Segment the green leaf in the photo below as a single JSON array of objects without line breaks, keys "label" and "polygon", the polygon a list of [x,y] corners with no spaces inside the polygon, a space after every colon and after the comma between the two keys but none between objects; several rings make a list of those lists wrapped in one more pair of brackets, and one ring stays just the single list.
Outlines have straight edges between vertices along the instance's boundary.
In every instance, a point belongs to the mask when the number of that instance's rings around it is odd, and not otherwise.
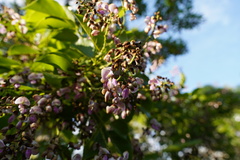
[{"label": "green leaf", "polygon": [[51,16],[47,14],[40,12],[39,12],[32,10],[27,10],[26,15],[24,17],[28,25],[33,26],[31,27],[35,29],[46,28],[74,28],[74,22],[70,20],[61,18],[59,17]]},{"label": "green leaf", "polygon": [[91,36],[91,32],[92,32],[90,28],[89,28],[85,22],[83,22],[83,15],[78,14],[76,15],[79,21],[81,26],[88,36],[92,39],[95,49],[99,52],[101,52],[104,48],[106,44],[106,35],[105,37],[104,33],[100,32],[98,36]]},{"label": "green leaf", "polygon": [[38,0],[34,1],[27,6],[26,5],[25,9],[29,9],[32,10],[46,14],[53,16],[58,17],[65,19],[68,19],[68,17],[65,12],[65,11],[61,5],[55,1],[53,0]]},{"label": "green leaf", "polygon": [[38,90],[38,89],[28,86],[21,85],[19,88],[19,90],[26,91],[33,91]]},{"label": "green leaf", "polygon": [[162,151],[169,152],[174,152],[182,150],[184,148],[193,146],[201,143],[201,140],[196,139],[196,140],[189,141],[185,143],[181,143],[170,145],[165,149]]},{"label": "green leaf", "polygon": [[18,44],[14,44],[16,45],[13,45],[9,48],[8,53],[10,55],[14,55],[29,54],[38,54],[39,52],[35,49],[32,48],[28,46]]},{"label": "green leaf", "polygon": [[82,54],[83,55],[85,55],[89,57],[94,57],[94,52],[92,47],[88,46],[81,45],[77,45],[73,44],[72,46],[71,44],[71,49],[72,49]]},{"label": "green leaf", "polygon": [[17,133],[17,129],[14,127],[10,129],[9,129],[6,134],[7,135],[12,135]]},{"label": "green leaf", "polygon": [[131,159],[132,155],[132,151],[133,153],[132,149],[131,142],[128,136],[126,138],[122,138],[124,137],[120,135],[116,132],[114,131],[109,131],[109,134],[112,142],[118,149],[122,154],[124,151],[128,151],[129,153],[129,159]]},{"label": "green leaf", "polygon": [[11,115],[9,113],[8,115],[4,115],[0,116],[0,123],[1,121],[0,126],[0,130],[4,127],[8,126],[8,120]]},{"label": "green leaf", "polygon": [[110,125],[115,132],[120,136],[123,138],[127,138],[129,131],[128,126],[125,120],[120,119],[118,120],[113,121]]},{"label": "green leaf", "polygon": [[47,55],[42,57],[37,60],[37,62],[44,62],[42,63],[50,64],[58,68],[62,69],[62,70],[67,72],[71,71],[71,69],[73,66],[73,64],[66,59],[63,55],[61,56],[62,55],[51,54],[47,54]]},{"label": "green leaf", "polygon": [[54,36],[53,38],[54,38],[61,41],[66,41],[75,42],[79,39],[77,38],[79,37],[74,34],[74,30],[66,29],[62,29],[64,30],[60,30],[57,35]]},{"label": "green leaf", "polygon": [[34,62],[31,67],[31,71],[36,72],[51,72],[52,71],[53,72],[54,71],[54,67],[52,65],[44,63],[38,62]]},{"label": "green leaf", "polygon": [[62,132],[61,130],[60,137],[67,143],[71,143],[69,142],[77,143],[78,141],[77,136],[72,133],[72,131],[68,130],[63,130]]},{"label": "green leaf", "polygon": [[8,58],[2,57],[0,57],[0,67],[9,68],[9,69],[13,66],[19,66],[20,64],[20,63],[14,60]]},{"label": "green leaf", "polygon": [[43,74],[45,78],[47,83],[48,83],[52,86],[58,88],[60,88],[62,85],[62,80],[66,78],[67,77],[56,75],[57,74],[47,73],[43,73]]}]

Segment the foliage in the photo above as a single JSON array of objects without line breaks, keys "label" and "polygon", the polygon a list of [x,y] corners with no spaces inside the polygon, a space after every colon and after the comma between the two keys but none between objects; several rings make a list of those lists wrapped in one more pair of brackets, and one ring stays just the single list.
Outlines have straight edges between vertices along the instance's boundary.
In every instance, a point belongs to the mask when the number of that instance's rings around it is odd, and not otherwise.
[{"label": "foliage", "polygon": [[[131,159],[165,159],[171,157],[176,159],[183,158],[206,158],[210,156],[215,156],[215,151],[221,151],[223,158],[233,158],[239,156],[238,149],[239,145],[236,141],[236,134],[239,129],[237,123],[233,120],[238,116],[239,92],[234,92],[230,90],[207,87],[199,89],[191,93],[181,93],[185,78],[183,74],[179,85],[175,85],[167,78],[159,76],[149,80],[147,69],[149,64],[152,73],[170,54],[181,54],[181,51],[173,49],[174,43],[181,46],[182,41],[176,42],[170,39],[161,43],[168,48],[164,54],[160,53],[163,49],[158,37],[166,31],[166,25],[159,24],[162,18],[158,13],[146,19],[146,27],[143,32],[136,29],[128,30],[125,26],[125,18],[135,19],[138,10],[135,1],[123,1],[123,6],[118,6],[100,1],[82,1],[78,3],[79,6],[77,12],[73,12],[51,0],[36,0],[24,7],[24,16],[20,15],[10,8],[4,7],[1,13],[0,36],[1,53],[0,60],[0,132],[0,159],[116,159],[120,160]],[[205,146],[208,152],[201,152]]]}]

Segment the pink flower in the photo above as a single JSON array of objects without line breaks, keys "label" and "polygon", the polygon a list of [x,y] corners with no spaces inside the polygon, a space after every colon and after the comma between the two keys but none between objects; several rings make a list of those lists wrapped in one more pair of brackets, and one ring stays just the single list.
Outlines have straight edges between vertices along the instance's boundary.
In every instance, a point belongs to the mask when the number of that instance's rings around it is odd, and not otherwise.
[{"label": "pink flower", "polygon": [[41,107],[37,106],[34,106],[30,108],[30,114],[42,114],[43,113]]},{"label": "pink flower", "polygon": [[102,83],[106,82],[108,79],[114,75],[113,70],[112,72],[111,67],[106,67],[107,68],[103,68],[101,71],[101,78],[102,76],[101,81]]},{"label": "pink flower", "polygon": [[117,14],[118,12],[118,10],[115,4],[113,4],[113,3],[109,5],[108,8],[111,13]]},{"label": "pink flower", "polygon": [[23,76],[16,75],[14,76],[8,81],[13,84],[19,83],[23,83],[24,81],[22,77]]},{"label": "pink flower", "polygon": [[117,80],[114,78],[110,78],[107,82],[107,86],[109,90],[116,87],[117,85]]},{"label": "pink flower", "polygon": [[110,105],[112,106],[107,106],[106,109],[106,113],[113,113],[116,108],[114,105]]},{"label": "pink flower", "polygon": [[129,94],[129,90],[130,89],[127,88],[123,89],[122,93],[122,97],[125,99],[126,98],[128,98]]},{"label": "pink flower", "polygon": [[98,30],[93,30],[91,33],[92,36],[96,36],[101,32]]},{"label": "pink flower", "polygon": [[42,106],[46,104],[47,103],[47,99],[44,97],[42,98],[37,102],[38,106]]},{"label": "pink flower", "polygon": [[156,85],[157,87],[160,83],[160,81],[155,78],[150,80],[149,79],[148,84],[150,84],[150,90],[155,90],[156,89]]},{"label": "pink flower", "polygon": [[4,144],[3,140],[0,139],[0,149],[4,148],[5,146],[5,142]]},{"label": "pink flower", "polygon": [[111,97],[111,93],[108,91],[106,91],[104,98],[105,98],[105,102],[107,102]]},{"label": "pink flower", "polygon": [[29,159],[32,153],[32,149],[28,147],[26,151],[25,152],[25,156],[28,160]]},{"label": "pink flower", "polygon": [[4,25],[0,24],[0,34],[5,34],[7,31]]},{"label": "pink flower", "polygon": [[160,131],[161,127],[161,125],[155,118],[151,120],[150,123],[151,127],[156,130],[159,131]]},{"label": "pink flower", "polygon": [[54,99],[51,104],[53,106],[60,106],[61,105],[61,101],[58,99]]},{"label": "pink flower", "polygon": [[28,100],[29,99],[23,96],[22,96],[18,98],[17,98],[14,103],[16,104],[27,105],[25,106],[30,106],[30,101]]}]

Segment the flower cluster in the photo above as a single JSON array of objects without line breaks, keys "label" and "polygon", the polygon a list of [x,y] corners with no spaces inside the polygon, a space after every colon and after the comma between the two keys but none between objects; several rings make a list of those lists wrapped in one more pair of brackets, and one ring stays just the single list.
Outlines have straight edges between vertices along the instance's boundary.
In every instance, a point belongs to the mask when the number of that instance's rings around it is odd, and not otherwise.
[{"label": "flower cluster", "polygon": [[144,72],[145,68],[145,63],[144,59],[141,45],[139,42],[132,41],[130,42],[126,42],[118,44],[116,49],[112,49],[105,55],[104,60],[111,64],[111,67],[107,67],[102,69],[101,74],[101,81],[103,84],[103,88],[102,93],[105,98],[105,102],[112,101],[112,104],[106,107],[107,113],[113,113],[117,115],[121,114],[121,118],[122,116],[123,120],[132,108],[131,102],[133,102],[137,97],[137,93],[139,89],[142,86],[143,82],[142,78],[129,76],[130,75],[129,70],[134,74],[140,71]]},{"label": "flower cluster", "polygon": [[125,41],[127,42],[117,44],[117,48],[116,49],[112,49],[105,55],[104,60],[107,62],[111,62],[112,64],[112,70],[118,75],[123,72],[128,70],[134,73],[140,72],[138,71],[144,72],[146,65],[145,59],[143,55],[142,49],[141,42],[137,42],[133,40],[131,41]]},{"label": "flower cluster", "polygon": [[30,73],[27,77],[28,78],[23,79],[25,78],[22,77],[26,75],[16,75],[12,76],[9,80],[9,83],[14,85],[14,88],[19,88],[21,85],[22,84],[25,82],[29,82],[33,85],[40,84],[42,77],[43,79],[43,74],[41,73],[32,73],[34,72]]},{"label": "flower cluster", "polygon": [[155,55],[159,53],[160,53],[160,52],[162,48],[161,42],[160,44],[159,42],[155,40],[156,41],[150,41],[145,43],[143,47],[145,50],[144,54],[146,57],[150,57],[152,54]]},{"label": "flower cluster", "polygon": [[148,32],[152,31],[152,34],[154,38],[158,38],[162,33],[167,31],[167,25],[157,25],[157,22],[161,20],[161,16],[160,18],[159,13],[155,13],[155,15],[150,17],[151,16],[147,16],[145,19],[145,22],[147,25],[144,30],[146,33],[150,33]]},{"label": "flower cluster", "polygon": [[130,10],[131,11],[130,15],[130,19],[131,21],[136,19],[136,14],[138,11],[138,7],[136,5],[136,1],[134,0],[124,0],[123,2],[123,6],[126,10]]},{"label": "flower cluster", "polygon": [[129,112],[132,108],[131,102],[134,101],[134,94],[136,98],[136,93],[142,85],[143,84],[143,80],[142,79],[137,77],[135,78],[129,77],[127,81],[127,83],[122,81],[117,81],[117,79],[115,79],[115,76],[113,70],[111,70],[111,67],[103,68],[101,73],[102,77],[101,82],[103,83],[103,87],[102,94],[103,94],[105,98],[105,102],[111,101],[112,104],[106,107],[106,112],[108,113],[112,113],[116,115],[122,114],[120,116],[124,119],[129,113]]},{"label": "flower cluster", "polygon": [[161,97],[163,93],[168,93],[171,87],[174,83],[170,81],[170,80],[165,77],[157,76],[157,78],[154,78],[148,81],[148,83],[150,86],[150,88],[152,100],[159,100]]},{"label": "flower cluster", "polygon": [[111,155],[110,151],[105,148],[101,147],[99,147],[99,149],[98,156],[97,154],[94,158],[94,160],[128,160],[129,156],[129,153],[126,151],[124,152],[122,157],[115,156]]},{"label": "flower cluster", "polygon": [[155,40],[156,41],[152,41],[146,42],[144,46],[143,47],[145,52],[144,53],[145,57],[150,60],[152,60],[152,64],[150,68],[151,72],[155,71],[164,61],[163,57],[160,54],[160,53],[162,46],[160,42],[159,44],[159,42]]},{"label": "flower cluster", "polygon": [[[1,111],[4,114],[8,114],[12,115],[8,119],[8,126],[1,129],[2,134],[3,138],[0,142],[3,142],[3,144],[0,151],[6,155],[10,154],[15,151],[11,149],[12,147],[18,139],[21,139],[18,147],[21,151],[25,153],[25,158],[29,158],[32,154],[35,155],[39,153],[38,148],[39,146],[38,141],[35,136],[35,132],[42,120],[49,114],[57,114],[61,112],[63,107],[61,102],[59,99],[55,98],[50,95],[45,95],[43,96],[39,95],[35,95],[31,98],[35,101],[31,102],[26,96],[21,96],[15,99],[15,98],[8,97],[5,101],[1,100],[1,105],[6,106],[4,110],[3,107]],[[18,134],[14,134],[13,140],[9,135],[9,130],[13,130],[14,128]]]},{"label": "flower cluster", "polygon": [[[11,27],[12,26],[17,26],[17,28],[16,29],[20,31],[20,32],[24,34],[27,33],[28,29],[26,26],[26,24],[25,20],[21,18],[21,16],[12,9],[7,7],[3,6],[3,13],[0,18],[1,22],[0,27],[0,34],[6,35],[5,36],[4,41],[6,42],[14,37],[16,32],[15,28]],[[9,28],[11,29],[8,29]]]},{"label": "flower cluster", "polygon": [[84,14],[83,21],[83,22],[87,22],[87,26],[92,30],[91,34],[92,36],[96,36],[101,32],[107,32],[108,34],[108,38],[111,39],[111,38],[115,41],[119,41],[119,39],[113,34],[116,29],[117,25],[121,27],[122,27],[122,21],[120,17],[118,15],[118,7],[114,4],[113,3],[109,4],[105,2],[100,0],[101,1],[90,1],[86,3],[87,2],[80,2],[78,9],[78,11],[80,14]]}]

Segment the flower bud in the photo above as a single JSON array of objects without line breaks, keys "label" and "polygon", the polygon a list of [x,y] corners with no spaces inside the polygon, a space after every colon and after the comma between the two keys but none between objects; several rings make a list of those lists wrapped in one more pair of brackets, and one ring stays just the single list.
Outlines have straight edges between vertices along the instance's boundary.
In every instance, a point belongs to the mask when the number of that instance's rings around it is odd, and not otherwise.
[{"label": "flower bud", "polygon": [[126,98],[128,98],[129,94],[129,90],[130,89],[127,88],[123,89],[122,93],[122,97],[125,99]]},{"label": "flower bud", "polygon": [[35,115],[30,115],[29,120],[30,123],[34,123],[37,122],[37,116]]},{"label": "flower bud", "polygon": [[30,108],[30,114],[42,114],[43,113],[41,107],[37,106],[34,106]]},{"label": "flower bud", "polygon": [[117,12],[114,10],[117,9],[116,5],[112,3],[113,4],[110,4],[108,8],[111,13]]},{"label": "flower bud", "polygon": [[98,155],[99,155],[102,156],[100,155],[110,154],[110,153],[106,148],[100,147]]},{"label": "flower bud", "polygon": [[26,151],[25,150],[25,155],[26,159],[29,159],[32,153],[32,149],[28,147]]},{"label": "flower bud", "polygon": [[113,105],[109,106],[107,106],[106,109],[106,113],[113,113],[115,109],[115,106]]},{"label": "flower bud", "polygon": [[60,106],[61,105],[61,101],[58,99],[54,99],[51,104],[53,106]]},{"label": "flower bud", "polygon": [[48,104],[45,108],[46,112],[52,112],[52,107],[49,105]]},{"label": "flower bud", "polygon": [[17,115],[13,114],[9,117],[8,122],[9,123],[11,123],[15,120],[16,116]]},{"label": "flower bud", "polygon": [[16,75],[12,77],[9,81],[9,82],[13,84],[18,83],[23,83],[24,81],[22,77],[23,76]]},{"label": "flower bud", "polygon": [[42,98],[37,102],[38,106],[42,106],[46,104],[47,103],[47,99],[44,97]]},{"label": "flower bud", "polygon": [[104,98],[105,96],[105,102],[107,102],[111,97],[111,93],[108,91],[106,92]]},{"label": "flower bud", "polygon": [[21,129],[23,122],[24,121],[19,121],[16,125],[16,127],[19,131]]},{"label": "flower bud", "polygon": [[72,160],[82,160],[82,158],[80,154],[77,154],[73,156]]},{"label": "flower bud", "polygon": [[92,36],[97,36],[98,35],[100,31],[98,30],[93,30],[91,33]]},{"label": "flower bud", "polygon": [[32,123],[31,125],[30,123],[30,128],[34,130],[37,129],[38,126],[37,123]]},{"label": "flower bud", "polygon": [[0,149],[4,148],[5,146],[5,142],[4,144],[3,140],[0,139]]}]

